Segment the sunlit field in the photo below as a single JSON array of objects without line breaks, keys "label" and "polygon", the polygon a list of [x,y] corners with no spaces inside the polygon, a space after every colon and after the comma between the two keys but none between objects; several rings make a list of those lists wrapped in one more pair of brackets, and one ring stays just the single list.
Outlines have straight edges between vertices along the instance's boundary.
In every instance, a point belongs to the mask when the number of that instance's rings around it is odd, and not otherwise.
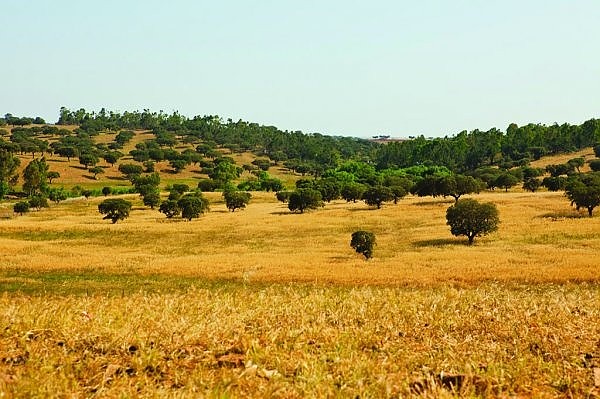
[{"label": "sunlit field", "polygon": [[[255,193],[247,209],[228,213],[219,193],[204,194],[211,200],[211,211],[192,222],[166,219],[160,212],[143,207],[137,195],[125,196],[136,203],[129,218],[116,224],[103,220],[96,207],[103,198],[71,199],[49,209],[0,220],[0,322],[0,391],[10,396],[243,397],[403,397],[410,396],[593,397],[600,394],[600,296],[598,262],[600,250],[600,218],[576,212],[562,193],[495,192],[472,196],[498,205],[501,222],[499,231],[467,245],[466,237],[452,237],[444,217],[451,200],[409,197],[376,211],[362,203],[333,202],[316,211],[294,215],[270,193]],[[349,246],[352,231],[368,229],[378,237],[373,259],[366,261]]]},{"label": "sunlit field", "polygon": [[[379,210],[369,208],[363,203],[334,202],[319,210],[304,214],[291,214],[285,204],[276,202],[273,193],[256,193],[247,209],[228,213],[219,193],[207,193],[212,202],[211,211],[196,220],[166,219],[162,213],[142,206],[136,194],[129,197],[137,202],[129,218],[114,225],[102,219],[96,208],[102,198],[73,200],[21,217],[0,221],[0,242],[2,267],[4,271],[38,272],[54,270],[87,271],[106,273],[160,274],[251,282],[303,282],[349,284],[372,284],[398,286],[448,283],[471,284],[486,281],[551,282],[598,281],[597,255],[600,251],[600,217],[588,218],[572,209],[562,193],[498,193],[477,194],[478,200],[494,202],[500,210],[501,225],[498,232],[475,240],[475,246],[468,247],[465,237],[452,237],[446,224],[445,211],[453,202],[442,199],[408,197],[396,205],[386,204]],[[377,244],[372,261],[366,261],[349,247],[350,234],[361,228],[376,233]]]}]

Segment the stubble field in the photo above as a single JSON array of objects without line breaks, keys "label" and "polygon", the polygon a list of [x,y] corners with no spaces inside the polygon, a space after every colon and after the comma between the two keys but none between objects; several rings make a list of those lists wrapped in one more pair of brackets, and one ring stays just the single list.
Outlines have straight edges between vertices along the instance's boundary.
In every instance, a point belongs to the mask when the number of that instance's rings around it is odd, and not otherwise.
[{"label": "stubble field", "polygon": [[[446,200],[410,197],[376,211],[360,203],[333,202],[317,212],[292,214],[270,194],[256,193],[247,210],[228,213],[218,193],[210,194],[211,212],[192,222],[165,219],[158,211],[144,208],[138,198],[129,219],[112,226],[97,213],[98,199],[72,200],[29,215],[0,221],[0,313],[0,391],[10,396],[248,397],[307,397],[339,396],[343,397],[444,396],[592,397],[600,395],[600,276],[597,265],[600,248],[600,217],[588,218],[570,209],[567,199],[559,193],[496,192],[474,196],[499,206],[501,230],[468,246],[465,239],[451,236],[445,222]],[[349,247],[350,234],[359,228],[374,231],[378,243],[372,260],[366,262]]]}]

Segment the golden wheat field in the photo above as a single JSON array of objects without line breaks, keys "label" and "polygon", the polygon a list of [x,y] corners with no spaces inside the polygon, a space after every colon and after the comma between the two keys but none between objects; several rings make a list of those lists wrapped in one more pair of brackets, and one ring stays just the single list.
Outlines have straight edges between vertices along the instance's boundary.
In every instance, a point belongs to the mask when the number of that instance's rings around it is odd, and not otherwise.
[{"label": "golden wheat field", "polygon": [[[562,193],[526,193],[518,191],[477,194],[476,199],[495,203],[500,210],[500,230],[467,246],[466,239],[451,236],[444,214],[451,200],[409,197],[376,211],[361,203],[332,202],[320,210],[294,215],[270,193],[256,193],[245,211],[228,212],[218,192],[205,194],[211,201],[211,211],[194,221],[168,220],[160,212],[144,207],[137,195],[125,196],[135,202],[129,219],[115,224],[103,220],[96,207],[103,198],[73,199],[27,215],[0,220],[0,328],[0,392],[6,397],[557,397],[597,397],[600,393],[600,296],[598,258],[600,251],[600,219],[575,212]],[[378,237],[373,259],[366,261],[349,247],[351,232],[360,229],[372,230]]]}]

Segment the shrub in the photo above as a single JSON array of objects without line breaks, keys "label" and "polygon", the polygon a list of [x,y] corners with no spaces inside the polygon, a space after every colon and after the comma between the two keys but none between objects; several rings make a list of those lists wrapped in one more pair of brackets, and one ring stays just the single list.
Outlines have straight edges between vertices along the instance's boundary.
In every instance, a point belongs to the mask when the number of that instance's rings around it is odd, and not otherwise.
[{"label": "shrub", "polygon": [[21,201],[14,204],[13,209],[14,213],[17,213],[21,215],[21,216],[25,213],[29,212],[30,207],[28,202],[24,201]]}]

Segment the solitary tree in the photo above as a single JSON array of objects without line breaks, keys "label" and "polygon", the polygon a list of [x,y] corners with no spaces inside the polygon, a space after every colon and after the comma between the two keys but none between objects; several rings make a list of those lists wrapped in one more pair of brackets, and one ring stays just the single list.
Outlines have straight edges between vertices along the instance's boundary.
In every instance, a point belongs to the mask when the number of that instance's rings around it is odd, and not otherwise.
[{"label": "solitary tree", "polygon": [[106,186],[102,188],[102,194],[105,196],[111,195],[112,191],[111,187],[107,186]]},{"label": "solitary tree", "polygon": [[350,244],[352,248],[354,248],[357,253],[364,255],[366,259],[372,258],[373,251],[376,241],[374,233],[360,230],[355,232],[351,234],[351,240]]},{"label": "solitary tree", "polygon": [[507,193],[508,189],[516,185],[519,181],[519,179],[510,173],[506,172],[501,174],[495,179],[495,186],[500,188],[504,188]]},{"label": "solitary tree", "polygon": [[491,203],[480,203],[473,199],[465,199],[457,201],[453,206],[449,207],[446,214],[447,222],[451,229],[451,233],[456,236],[466,235],[471,246],[475,237],[478,236],[486,235],[497,230],[499,223],[498,211],[495,205]]},{"label": "solitary tree", "polygon": [[152,209],[153,209],[160,204],[161,200],[160,199],[160,193],[158,189],[154,190],[151,190],[144,193],[143,197],[143,201],[144,205],[148,206]]},{"label": "solitary tree", "polygon": [[119,220],[123,220],[128,217],[132,206],[132,203],[126,200],[118,198],[111,198],[103,201],[98,205],[98,209],[100,213],[105,215],[102,220],[110,219],[114,224]]},{"label": "solitary tree", "polygon": [[302,188],[304,189],[299,189],[291,193],[288,200],[288,209],[293,212],[299,211],[300,213],[304,213],[305,210],[311,209],[315,209],[323,206],[322,196],[320,192],[316,190],[308,188]]},{"label": "solitary tree", "polygon": [[586,208],[590,217],[592,217],[594,208],[600,205],[600,173],[592,173],[581,175],[575,178],[571,178],[567,184],[565,192],[566,195],[578,209],[581,208]]},{"label": "solitary tree", "polygon": [[223,192],[223,196],[227,207],[232,213],[237,209],[242,209],[246,207],[250,200],[251,194],[247,192],[231,190],[227,190]]}]

